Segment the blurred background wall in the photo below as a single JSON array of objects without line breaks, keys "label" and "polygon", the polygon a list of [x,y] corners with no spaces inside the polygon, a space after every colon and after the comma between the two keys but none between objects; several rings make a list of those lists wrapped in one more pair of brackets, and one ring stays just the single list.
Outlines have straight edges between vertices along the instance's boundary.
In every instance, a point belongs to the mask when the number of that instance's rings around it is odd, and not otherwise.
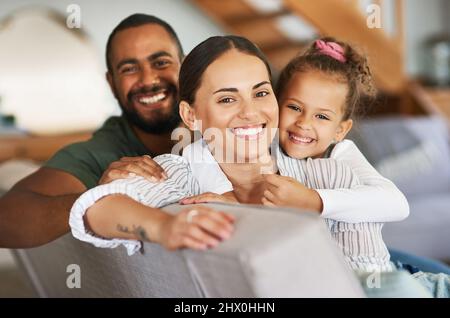
[{"label": "blurred background wall", "polygon": [[[0,19],[4,18],[13,11],[30,5],[43,6],[55,9],[66,15],[66,8],[71,4],[78,4],[82,11],[82,27],[90,36],[100,55],[103,56],[107,37],[115,25],[127,15],[138,12],[153,14],[165,19],[174,27],[180,38],[185,51],[189,52],[194,46],[207,37],[222,32],[219,26],[215,25],[209,18],[188,0],[97,0],[93,1],[85,0],[72,1],[62,0],[58,1],[50,0],[1,0],[0,5]],[[420,69],[420,57],[418,51],[422,42],[430,35],[445,30],[449,30],[449,0],[405,0],[406,17],[405,21],[407,46],[410,53],[407,58],[407,69],[410,74],[417,74]],[[387,5],[384,14],[392,16],[392,12]],[[392,28],[388,18],[386,28]],[[215,0],[219,2],[227,0]],[[267,0],[259,0],[260,3]]]}]

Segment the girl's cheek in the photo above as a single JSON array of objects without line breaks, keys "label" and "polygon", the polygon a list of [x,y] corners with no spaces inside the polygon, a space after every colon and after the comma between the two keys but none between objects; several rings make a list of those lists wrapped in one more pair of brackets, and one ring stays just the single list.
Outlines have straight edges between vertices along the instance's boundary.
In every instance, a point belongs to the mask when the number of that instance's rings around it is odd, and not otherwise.
[{"label": "girl's cheek", "polygon": [[290,123],[294,123],[295,121],[295,116],[291,116],[285,112],[283,110],[280,114],[279,123],[280,129],[282,125],[283,126],[287,126]]}]

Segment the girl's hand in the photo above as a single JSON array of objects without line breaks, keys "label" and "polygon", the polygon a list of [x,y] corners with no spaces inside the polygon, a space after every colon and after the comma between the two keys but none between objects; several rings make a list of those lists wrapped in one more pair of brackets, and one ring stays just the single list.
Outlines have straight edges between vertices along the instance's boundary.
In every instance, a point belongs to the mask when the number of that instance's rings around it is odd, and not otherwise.
[{"label": "girl's hand", "polygon": [[174,250],[182,248],[189,248],[199,250],[203,250],[217,246],[220,242],[230,237],[234,229],[234,216],[202,206],[186,209],[175,215],[167,214],[165,218],[161,221],[155,229],[155,241],[164,247],[169,250]]},{"label": "girl's hand", "polygon": [[198,195],[186,198],[180,200],[180,204],[194,204],[198,203],[217,202],[234,203],[238,203],[237,199],[232,191],[225,193],[223,195],[215,194],[217,193],[208,192]]},{"label": "girl's hand", "polygon": [[263,176],[266,182],[266,189],[263,194],[262,203],[268,206],[284,206],[310,210],[321,213],[323,208],[322,201],[317,191],[308,188],[294,179],[289,177],[281,176],[274,174],[268,174]]},{"label": "girl's hand", "polygon": [[137,157],[123,157],[119,160],[111,163],[108,168],[103,174],[98,184],[105,184],[117,179],[123,179],[136,176],[141,176],[152,182],[158,182],[163,181],[167,179],[167,175],[165,171],[148,155]]}]

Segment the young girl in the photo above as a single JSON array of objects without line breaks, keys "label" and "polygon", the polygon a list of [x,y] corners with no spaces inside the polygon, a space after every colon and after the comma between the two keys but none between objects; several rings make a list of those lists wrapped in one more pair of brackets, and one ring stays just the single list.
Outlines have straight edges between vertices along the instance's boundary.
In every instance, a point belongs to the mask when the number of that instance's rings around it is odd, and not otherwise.
[{"label": "young girl", "polygon": [[[383,178],[372,168],[364,163],[365,159],[352,141],[343,139],[353,126],[352,116],[357,112],[359,107],[367,107],[376,95],[366,58],[349,45],[330,38],[324,38],[315,41],[303,54],[295,58],[285,67],[280,76],[277,92],[280,109],[279,140],[281,149],[277,147],[275,151],[281,176],[271,175],[267,177],[269,186],[262,199],[263,204],[304,208],[306,204],[297,198],[304,196],[305,187],[316,189],[321,199],[320,208],[332,235],[341,249],[349,265],[354,269],[369,271],[389,271],[393,269],[389,261],[389,254],[382,238],[381,231],[383,224],[381,219],[375,220],[366,211],[369,205],[375,204],[380,214],[392,211],[391,207],[383,207],[381,202],[391,203],[395,196],[402,196],[391,182]],[[373,193],[373,197],[351,196],[351,189],[359,189],[364,185],[372,186],[366,190]],[[345,217],[338,217],[339,210],[343,210],[352,205],[358,205],[358,215],[352,215],[347,212]],[[375,195],[380,188],[384,188],[382,196]],[[380,203],[373,202],[373,198],[382,200]],[[341,194],[348,193],[347,200]]]}]

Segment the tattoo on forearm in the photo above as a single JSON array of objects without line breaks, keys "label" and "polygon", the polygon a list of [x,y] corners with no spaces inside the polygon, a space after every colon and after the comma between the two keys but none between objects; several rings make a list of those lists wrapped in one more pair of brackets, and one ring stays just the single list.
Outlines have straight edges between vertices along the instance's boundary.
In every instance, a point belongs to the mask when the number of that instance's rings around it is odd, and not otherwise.
[{"label": "tattoo on forearm", "polygon": [[133,225],[131,230],[126,226],[124,226],[120,224],[117,225],[117,230],[124,233],[133,234],[137,236],[140,240],[145,241],[150,241],[145,230],[142,226],[139,226]]}]

